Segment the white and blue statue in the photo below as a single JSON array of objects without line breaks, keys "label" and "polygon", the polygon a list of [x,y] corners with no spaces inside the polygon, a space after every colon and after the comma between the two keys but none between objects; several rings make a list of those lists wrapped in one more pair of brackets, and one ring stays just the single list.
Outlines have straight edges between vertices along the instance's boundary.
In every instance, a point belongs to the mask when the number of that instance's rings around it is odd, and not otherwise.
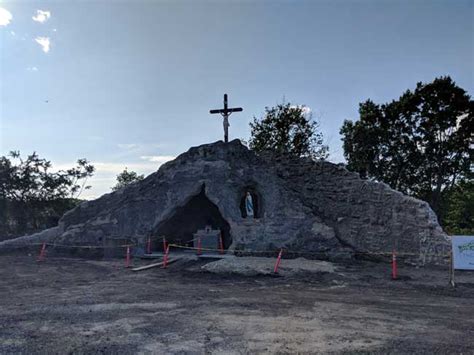
[{"label": "white and blue statue", "polygon": [[245,202],[246,214],[247,218],[253,218],[254,216],[254,208],[252,194],[251,196],[250,192],[247,192],[246,195]]}]

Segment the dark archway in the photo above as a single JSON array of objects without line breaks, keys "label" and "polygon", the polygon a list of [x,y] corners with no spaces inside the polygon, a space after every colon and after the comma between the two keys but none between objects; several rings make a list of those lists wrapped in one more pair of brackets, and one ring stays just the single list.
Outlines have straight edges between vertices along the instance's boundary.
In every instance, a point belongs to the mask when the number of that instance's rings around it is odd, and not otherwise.
[{"label": "dark archway", "polygon": [[[174,213],[167,219],[159,223],[153,234],[155,237],[165,236],[168,242],[189,246],[192,246],[193,234],[199,229],[204,229],[206,225],[210,225],[214,229],[221,229],[223,237],[224,247],[226,250],[232,242],[230,234],[230,226],[221,214],[217,206],[208,199],[206,195],[203,187],[200,193],[192,198],[183,206],[177,207]],[[163,246],[161,240],[155,240],[153,250],[162,250]]]}]

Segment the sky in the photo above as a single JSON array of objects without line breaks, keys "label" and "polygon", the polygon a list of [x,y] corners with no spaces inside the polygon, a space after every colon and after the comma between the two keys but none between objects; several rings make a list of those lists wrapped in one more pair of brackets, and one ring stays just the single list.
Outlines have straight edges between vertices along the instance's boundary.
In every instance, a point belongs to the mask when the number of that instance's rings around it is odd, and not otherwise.
[{"label": "sky", "polygon": [[318,121],[330,150],[329,161],[344,162],[341,138],[338,132],[344,119],[358,119],[358,105],[369,98],[378,103],[392,101],[420,81],[429,82],[438,76],[449,75],[472,96],[474,86],[474,1],[418,1],[359,0],[305,1],[227,1],[181,0],[167,1],[80,1],[0,1],[0,156],[19,149],[24,155],[34,152],[51,161],[56,169],[72,167],[78,158],[87,158],[96,166],[97,172],[90,182],[93,187],[80,197],[93,199],[109,191],[115,182],[115,176],[126,167],[145,175],[157,170],[160,165],[194,146],[223,139],[222,118],[217,115],[210,115],[208,110],[222,107],[223,94],[228,93],[230,107],[243,106],[243,112],[233,114],[230,119],[230,138],[249,139],[249,122],[262,116],[266,106],[273,106],[286,100],[296,105],[306,105]]}]

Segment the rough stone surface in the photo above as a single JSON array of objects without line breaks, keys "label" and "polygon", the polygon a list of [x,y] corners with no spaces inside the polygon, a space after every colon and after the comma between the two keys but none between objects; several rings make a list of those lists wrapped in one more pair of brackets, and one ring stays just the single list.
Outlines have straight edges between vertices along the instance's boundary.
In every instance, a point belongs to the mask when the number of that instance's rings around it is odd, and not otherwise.
[{"label": "rough stone surface", "polygon": [[[220,142],[194,147],[168,163],[142,181],[94,200],[85,202],[63,216],[57,227],[37,234],[0,243],[0,249],[45,241],[63,245],[109,245],[110,240],[129,240],[143,246],[149,236],[156,236],[159,226],[175,215],[188,201],[202,192],[217,208],[230,229],[226,246],[233,250],[273,252],[279,248],[310,253],[317,257],[336,258],[363,252],[390,252],[394,247],[401,253],[411,253],[422,262],[440,261],[448,249],[447,238],[438,223],[435,215],[427,203],[404,195],[383,184],[360,179],[357,174],[347,171],[343,166],[321,161],[314,161],[266,153],[258,155],[246,148],[237,139],[227,144]],[[239,205],[247,189],[253,190],[258,198],[258,219],[243,219]]]}]

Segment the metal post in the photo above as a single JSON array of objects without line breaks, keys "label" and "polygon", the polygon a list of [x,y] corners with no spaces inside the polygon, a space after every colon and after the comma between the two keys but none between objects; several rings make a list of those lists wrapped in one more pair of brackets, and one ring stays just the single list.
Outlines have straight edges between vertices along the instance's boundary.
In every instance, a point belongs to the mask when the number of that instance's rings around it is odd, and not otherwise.
[{"label": "metal post", "polygon": [[229,115],[228,110],[228,95],[226,94],[224,94],[224,103],[223,101],[224,107],[223,113],[224,125],[224,132],[225,130],[224,137],[224,142],[227,143],[228,143],[228,119]]},{"label": "metal post", "polygon": [[454,275],[455,271],[454,272],[454,267],[453,252],[451,247],[450,256],[450,278],[449,282],[452,287],[455,287]]}]

